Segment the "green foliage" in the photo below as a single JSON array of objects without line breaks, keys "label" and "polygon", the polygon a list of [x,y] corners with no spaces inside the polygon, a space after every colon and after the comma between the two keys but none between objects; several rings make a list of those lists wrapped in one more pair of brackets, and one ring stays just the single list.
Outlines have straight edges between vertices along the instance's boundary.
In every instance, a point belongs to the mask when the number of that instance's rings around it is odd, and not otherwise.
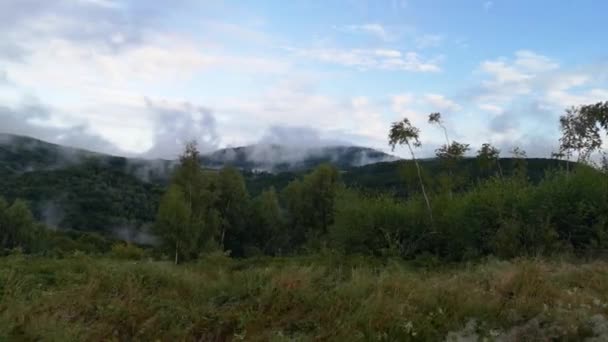
[{"label": "green foliage", "polygon": [[39,220],[48,221],[49,225],[66,229],[97,232],[108,235],[112,233],[112,228],[126,225],[137,226],[154,221],[156,209],[163,190],[161,185],[145,182],[121,170],[116,170],[104,165],[89,163],[48,170],[43,169],[22,173],[12,173],[0,178],[0,194],[11,200],[21,198],[30,203],[33,214]]},{"label": "green foliage", "polygon": [[161,239],[165,250],[172,251],[175,257],[175,263],[177,264],[181,258],[188,258],[195,254],[200,231],[196,225],[192,223],[192,210],[183,193],[180,187],[176,185],[172,185],[162,199],[159,209],[154,231]]},{"label": "green foliage", "polygon": [[478,167],[481,174],[482,172],[482,176],[486,177],[494,171],[498,173],[502,177],[503,173],[500,164],[500,150],[488,143],[484,143],[481,148],[477,151],[477,155]]},{"label": "green foliage", "polygon": [[117,243],[112,246],[111,252],[111,256],[114,258],[124,260],[142,260],[145,256],[145,252],[143,249],[128,243]]},{"label": "green foliage", "polygon": [[555,171],[547,174],[546,179],[537,185],[522,182],[519,178],[496,178],[483,182],[473,190],[448,196],[444,195],[435,196],[433,201],[434,225],[426,219],[423,203],[420,198],[414,197],[402,202],[385,195],[372,196],[350,191],[341,194],[336,206],[335,224],[331,229],[331,243],[348,253],[382,254],[387,250],[397,251],[398,255],[410,258],[423,253],[429,253],[445,260],[456,261],[466,260],[492,254],[507,258],[525,255],[546,255],[565,250],[572,250],[582,253],[601,252],[606,246],[608,230],[608,178],[597,170],[582,167],[569,174],[564,171]]},{"label": "green foliage", "polygon": [[455,190],[460,190],[465,186],[469,172],[465,167],[458,167],[465,154],[470,148],[468,144],[462,144],[454,141],[447,145],[443,145],[435,151],[438,159],[444,172],[438,175],[437,182],[439,192],[446,192],[451,194]]},{"label": "green foliage", "polygon": [[560,152],[565,155],[568,161],[574,152],[577,152],[577,161],[588,162],[592,153],[601,147],[602,143],[600,135],[600,127],[597,123],[602,124],[602,115],[600,114],[602,111],[599,107],[595,108],[571,107],[573,108],[566,109],[566,113],[560,117],[560,125],[562,133],[560,140]]},{"label": "green foliage", "polygon": [[310,174],[304,177],[303,181],[305,189],[305,200],[312,202],[312,212],[310,213],[316,223],[311,228],[315,229],[315,234],[322,235],[326,234],[329,226],[333,223],[333,213],[335,196],[337,191],[341,184],[338,170],[335,167],[325,164],[318,167]]},{"label": "green foliage", "polygon": [[220,215],[217,205],[221,202],[222,190],[224,186],[222,182],[222,176],[218,178],[213,174],[204,171],[200,165],[200,156],[195,141],[187,144],[174,173],[172,182],[160,203],[154,230],[162,240],[162,246],[165,251],[172,251],[176,265],[181,260],[197,257],[201,252],[210,250],[214,244],[213,240],[219,226],[226,223]]},{"label": "green foliage", "polygon": [[236,253],[238,255],[243,255],[242,246],[243,241],[248,235],[246,224],[247,212],[249,205],[249,195],[246,188],[244,179],[240,172],[236,169],[231,167],[227,167],[220,170],[217,183],[217,199],[216,206],[220,219],[220,235],[218,240],[221,246]]},{"label": "green foliage", "polygon": [[288,249],[288,235],[285,222],[277,194],[273,187],[268,190],[263,192],[253,200],[249,216],[249,233],[251,236],[251,241],[254,246],[259,246],[260,251],[272,255],[279,255]]},{"label": "green foliage", "polygon": [[436,149],[436,155],[439,160],[443,163],[446,168],[452,170],[457,166],[458,161],[463,159],[466,152],[470,150],[469,144],[464,144],[454,141],[447,145],[442,145],[440,148]]},{"label": "green foliage", "polygon": [[[388,195],[382,195],[363,197],[357,192],[350,190],[344,190],[339,193],[336,205],[335,223],[330,230],[330,240],[333,246],[349,254],[388,255],[399,255],[405,252],[407,242],[402,233],[407,229],[403,225],[410,226],[407,220],[409,216],[404,204]],[[412,230],[415,225],[411,225]]]},{"label": "green foliage", "polygon": [[23,200],[16,200],[10,207],[7,202],[0,196],[0,248],[5,249],[11,249],[18,248],[31,249],[32,245],[35,240],[37,226],[27,205]]},{"label": "green foliage", "polygon": [[580,114],[585,117],[590,117],[596,120],[596,121],[603,129],[607,130],[608,135],[608,101],[604,102],[599,102],[594,104],[586,105],[579,107]]},{"label": "green foliage", "polygon": [[[144,161],[129,162],[125,159],[78,152],[80,163],[68,163],[69,167],[52,170],[25,171],[29,165],[18,157],[20,153],[26,154],[39,166],[50,161],[45,151],[59,155],[59,150],[41,147],[12,150],[3,145],[0,154],[9,161],[1,168],[0,189],[13,204],[0,201],[0,248],[7,250],[17,249],[30,253],[63,257],[75,253],[102,254],[110,251],[112,242],[109,238],[120,227],[146,228],[155,220],[154,231],[162,241],[153,253],[158,258],[174,258],[175,262],[194,259],[215,251],[235,257],[290,255],[314,251],[326,253],[336,249],[343,253],[408,258],[432,265],[436,260],[463,261],[494,255],[505,258],[551,254],[563,250],[576,254],[593,255],[608,247],[607,176],[589,164],[545,159],[527,159],[524,151],[516,147],[511,152],[514,158],[500,159],[499,150],[489,144],[483,144],[474,158],[465,158],[469,145],[450,141],[440,113],[432,113],[428,122],[441,126],[447,143],[436,150],[437,159],[417,160],[413,148],[420,146],[419,131],[407,118],[392,124],[389,133],[389,146],[406,145],[412,159],[341,170],[325,163],[306,173],[271,174],[240,171],[231,167],[215,170],[202,168],[200,155],[194,143],[189,143],[175,168],[167,191],[161,200],[162,186],[134,178],[134,172]],[[570,109],[561,121],[563,130],[561,158],[574,150],[586,162],[592,152],[598,149],[605,116],[605,103]],[[45,230],[35,219],[42,220],[57,231]],[[99,235],[74,234],[75,230],[94,231]],[[23,196],[34,210],[32,216],[25,202],[15,200]],[[170,162],[159,162],[160,169],[169,167]]]},{"label": "green foliage", "polygon": [[528,173],[527,169],[528,165],[527,158],[526,160],[527,155],[526,151],[516,146],[511,151],[512,156],[513,154],[512,165],[513,175],[520,180],[525,182],[529,181],[527,177]]},{"label": "green foliage", "polygon": [[334,219],[334,204],[337,191],[342,185],[338,170],[334,167],[330,165],[321,165],[312,172],[304,176],[302,180],[295,180],[288,185],[283,192],[283,197],[286,204],[288,215],[288,223],[293,234],[292,244],[296,246],[300,245],[306,241],[309,247],[315,249],[319,249],[325,244],[325,240],[328,230]]},{"label": "green foliage", "polygon": [[407,117],[402,120],[392,123],[389,133],[389,145],[394,150],[397,145],[406,145],[415,147],[419,147],[420,145],[419,137],[420,131],[417,127],[413,126]]}]

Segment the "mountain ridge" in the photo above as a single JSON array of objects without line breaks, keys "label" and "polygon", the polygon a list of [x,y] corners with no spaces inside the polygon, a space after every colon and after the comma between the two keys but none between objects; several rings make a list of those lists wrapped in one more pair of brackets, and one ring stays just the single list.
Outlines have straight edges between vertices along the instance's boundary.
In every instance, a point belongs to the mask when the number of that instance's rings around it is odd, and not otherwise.
[{"label": "mountain ridge", "polygon": [[[230,165],[245,171],[261,171],[273,173],[300,171],[311,169],[323,163],[333,163],[337,168],[343,169],[381,162],[400,160],[398,157],[368,147],[340,145],[308,147],[303,147],[273,144],[253,144],[244,146],[223,148],[212,152],[201,155],[201,162],[204,168],[215,169]],[[9,171],[20,172],[36,169],[54,169],[77,164],[89,159],[95,159],[99,162],[118,166],[122,165],[127,167],[129,171],[138,174],[145,178],[161,176],[165,177],[175,163],[173,159],[131,157],[121,156],[86,150],[81,148],[66,146],[26,136],[0,133],[0,167]]]}]

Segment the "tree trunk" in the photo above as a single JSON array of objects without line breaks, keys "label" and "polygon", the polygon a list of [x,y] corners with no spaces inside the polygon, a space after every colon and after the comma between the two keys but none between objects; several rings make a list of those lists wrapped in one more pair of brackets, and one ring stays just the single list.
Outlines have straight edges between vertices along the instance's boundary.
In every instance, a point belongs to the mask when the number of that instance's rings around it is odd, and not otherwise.
[{"label": "tree trunk", "polygon": [[440,124],[440,127],[443,129],[446,140],[447,146],[448,148],[450,144],[450,141],[448,135],[447,130],[443,124]]},{"label": "tree trunk", "polygon": [[499,172],[500,177],[502,180],[503,176],[503,173],[502,168],[500,164],[500,159],[497,160],[497,165]]},{"label": "tree trunk", "polygon": [[220,241],[220,245],[222,250],[224,250],[224,242],[225,234],[226,230],[224,226],[222,229],[222,231]]},{"label": "tree trunk", "polygon": [[[443,129],[445,138],[446,138],[446,150],[449,159],[448,162],[450,162],[450,160],[453,156],[451,154],[449,149],[451,144],[450,141],[446,127],[443,124],[439,123],[440,127]],[[450,181],[448,192],[449,192],[449,198],[452,199],[453,197],[453,183],[452,185],[453,177],[452,166],[448,164],[448,170]]]},{"label": "tree trunk", "polygon": [[417,170],[419,180],[421,188],[426,204],[429,214],[431,222],[431,225],[434,226],[434,221],[433,217],[432,210],[429,199],[426,192],[421,173],[420,167],[418,163],[412,148],[410,144],[409,143],[407,144],[411,154]]},{"label": "tree trunk", "polygon": [[175,252],[175,265],[179,264],[178,263],[178,243],[179,245],[178,241],[176,241]]}]

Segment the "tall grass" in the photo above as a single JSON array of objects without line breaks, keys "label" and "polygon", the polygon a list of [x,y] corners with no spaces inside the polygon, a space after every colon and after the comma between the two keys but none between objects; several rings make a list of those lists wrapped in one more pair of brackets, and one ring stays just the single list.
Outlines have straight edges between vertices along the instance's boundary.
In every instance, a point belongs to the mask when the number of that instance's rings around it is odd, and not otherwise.
[{"label": "tall grass", "polygon": [[608,264],[601,261],[579,264],[562,261],[518,260],[510,262],[490,260],[474,265],[463,264],[452,269],[428,270],[398,261],[361,258],[320,257],[231,260],[222,256],[209,256],[199,262],[178,267],[163,262],[131,261],[90,257],[83,255],[61,259],[51,259],[17,255],[0,259],[0,340],[49,340],[53,341],[108,340],[293,341],[430,341],[471,337],[518,341],[527,336],[579,340],[588,337],[600,338],[608,313]]}]

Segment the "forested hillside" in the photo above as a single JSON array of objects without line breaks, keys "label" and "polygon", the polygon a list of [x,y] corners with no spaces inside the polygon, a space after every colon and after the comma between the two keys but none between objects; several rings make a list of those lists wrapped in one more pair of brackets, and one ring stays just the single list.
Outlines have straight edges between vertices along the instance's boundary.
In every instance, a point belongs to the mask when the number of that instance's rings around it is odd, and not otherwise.
[{"label": "forested hillside", "polygon": [[[0,163],[3,175],[0,179],[0,195],[10,200],[20,198],[28,201],[36,218],[53,227],[83,231],[98,232],[110,236],[118,231],[134,234],[150,225],[154,221],[159,200],[175,162],[158,160],[131,159],[100,154],[47,143],[34,139],[5,135],[0,147]],[[414,173],[412,161],[381,162],[358,167],[350,167],[345,160],[339,169],[341,179],[347,187],[378,193],[388,192],[403,198],[417,189]],[[298,171],[289,171],[273,173],[256,171],[246,168],[249,164],[242,162],[245,157],[242,153],[243,160],[235,164],[244,167],[242,171],[249,194],[255,196],[272,187],[281,192],[291,181],[304,175],[311,169],[319,165],[323,160],[307,160],[308,167]],[[475,158],[467,158],[458,162],[458,168],[462,174],[466,174],[466,179],[459,189],[463,190],[494,174],[483,170]],[[527,170],[530,181],[536,183],[550,170],[565,168],[565,162],[553,159],[527,159]],[[438,177],[443,172],[439,160],[421,160],[425,176],[429,181]],[[508,175],[511,171],[514,159],[502,158],[499,163]],[[222,165],[215,161],[210,165],[204,164],[209,160],[202,156],[202,167],[214,166],[206,171],[212,175]]]}]

